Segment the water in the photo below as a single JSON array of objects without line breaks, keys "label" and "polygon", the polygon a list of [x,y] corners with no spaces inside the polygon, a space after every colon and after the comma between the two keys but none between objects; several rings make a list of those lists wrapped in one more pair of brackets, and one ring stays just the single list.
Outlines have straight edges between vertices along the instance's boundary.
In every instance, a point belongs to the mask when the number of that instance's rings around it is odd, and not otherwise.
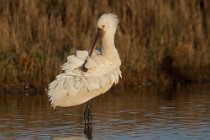
[{"label": "water", "polygon": [[0,94],[0,139],[16,139],[21,140],[26,139],[45,139],[64,140],[78,139],[76,140],[86,139],[92,135],[92,140],[136,140],[140,139],[147,140],[199,140],[197,139],[205,140],[210,139],[210,85],[192,85],[174,89],[166,88],[150,88],[146,89],[142,88],[138,89],[120,90],[116,89],[111,91],[107,94],[98,97],[93,100],[93,117],[92,134],[91,132],[87,135],[83,134],[84,130],[83,113],[85,105],[66,108],[58,108],[54,110],[50,108],[46,95],[42,94],[35,94],[31,95],[23,94]]}]

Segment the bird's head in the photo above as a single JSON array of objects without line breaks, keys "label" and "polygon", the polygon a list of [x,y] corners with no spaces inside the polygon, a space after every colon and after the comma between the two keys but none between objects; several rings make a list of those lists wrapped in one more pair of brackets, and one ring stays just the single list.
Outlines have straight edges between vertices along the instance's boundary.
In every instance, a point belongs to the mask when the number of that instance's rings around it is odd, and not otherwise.
[{"label": "bird's head", "polygon": [[91,56],[96,47],[96,44],[101,38],[103,36],[106,34],[109,35],[113,35],[113,37],[115,33],[117,28],[118,23],[118,19],[116,15],[112,14],[103,14],[99,19],[97,25],[98,28],[95,40],[94,39],[94,43],[89,54],[89,56]]},{"label": "bird's head", "polygon": [[104,33],[108,32],[115,33],[117,28],[118,23],[118,19],[116,15],[112,14],[103,14],[99,19],[97,25],[97,27],[103,31]]}]

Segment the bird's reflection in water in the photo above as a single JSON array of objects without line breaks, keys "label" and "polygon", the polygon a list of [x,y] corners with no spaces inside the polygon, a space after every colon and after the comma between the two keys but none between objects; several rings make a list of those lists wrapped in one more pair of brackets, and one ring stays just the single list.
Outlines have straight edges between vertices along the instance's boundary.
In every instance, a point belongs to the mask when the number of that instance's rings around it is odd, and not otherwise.
[{"label": "bird's reflection in water", "polygon": [[61,137],[55,137],[51,140],[91,140],[92,138],[92,124],[86,124],[84,128],[84,134],[85,134],[87,138],[79,137],[80,136],[75,136]]},{"label": "bird's reflection in water", "polygon": [[55,137],[51,140],[86,140],[88,139],[77,136],[70,136],[68,137]]},{"label": "bird's reflection in water", "polygon": [[92,138],[92,123],[90,124],[85,124],[84,131],[84,133],[88,139],[89,140],[93,139]]}]

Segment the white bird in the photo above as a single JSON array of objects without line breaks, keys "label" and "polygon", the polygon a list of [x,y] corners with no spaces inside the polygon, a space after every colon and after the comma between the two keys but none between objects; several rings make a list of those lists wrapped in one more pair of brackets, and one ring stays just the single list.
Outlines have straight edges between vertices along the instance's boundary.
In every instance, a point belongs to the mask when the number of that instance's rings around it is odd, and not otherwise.
[{"label": "white bird", "polygon": [[[103,94],[109,90],[113,84],[117,84],[120,76],[122,78],[120,69],[121,61],[117,50],[114,43],[114,35],[115,35],[118,23],[118,19],[116,15],[112,14],[103,14],[99,19],[97,23],[98,28],[96,37],[93,46],[90,51],[77,51],[76,55],[72,55],[67,57],[67,61],[62,67],[63,73],[59,74],[53,82],[49,84],[48,96],[52,107],[55,108],[56,106],[65,107],[79,105],[91,100],[93,98],[102,94]],[[102,39],[102,44],[101,51],[97,51],[95,45],[101,37]],[[85,113],[85,117],[90,114],[89,107],[90,109],[90,102],[88,102]]]}]

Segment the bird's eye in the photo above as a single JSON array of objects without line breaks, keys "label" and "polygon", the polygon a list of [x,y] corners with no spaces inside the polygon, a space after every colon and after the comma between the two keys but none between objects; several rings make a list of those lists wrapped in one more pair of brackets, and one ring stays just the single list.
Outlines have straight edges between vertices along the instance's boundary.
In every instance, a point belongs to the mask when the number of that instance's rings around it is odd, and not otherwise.
[{"label": "bird's eye", "polygon": [[104,28],[105,26],[106,25],[101,26]]}]

